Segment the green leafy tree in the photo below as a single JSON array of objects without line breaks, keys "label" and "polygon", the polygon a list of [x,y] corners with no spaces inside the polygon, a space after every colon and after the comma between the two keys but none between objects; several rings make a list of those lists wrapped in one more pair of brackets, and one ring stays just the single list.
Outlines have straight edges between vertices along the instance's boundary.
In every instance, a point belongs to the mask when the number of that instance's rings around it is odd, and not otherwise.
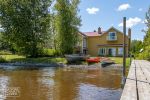
[{"label": "green leafy tree", "polygon": [[132,54],[137,55],[139,52],[140,54],[140,50],[143,48],[143,44],[141,40],[132,40],[131,45],[131,50]]},{"label": "green leafy tree", "polygon": [[11,49],[11,45],[10,45],[5,41],[6,40],[2,38],[4,38],[2,34],[2,32],[0,32],[0,50],[10,50]]},{"label": "green leafy tree", "polygon": [[150,7],[148,11],[146,14],[146,20],[145,24],[146,24],[148,29],[145,31],[146,35],[144,38],[144,44],[145,46],[149,46],[150,44]]},{"label": "green leafy tree", "polygon": [[19,51],[18,52],[27,56],[36,57],[41,54],[43,48],[46,40],[49,38],[50,34],[50,15],[48,9],[49,8],[51,4],[51,0],[0,0],[0,24],[1,24],[4,31],[3,35],[9,44],[11,44],[15,50]]},{"label": "green leafy tree", "polygon": [[139,54],[139,58],[149,60],[150,62],[150,6],[149,9],[147,13],[146,14],[146,20],[145,24],[147,25],[147,30],[145,30],[146,35],[145,35],[143,43],[144,47],[144,51],[143,52]]},{"label": "green leafy tree", "polygon": [[78,10],[79,12],[78,6],[80,2],[79,0],[56,0],[55,8],[56,10],[57,15],[56,16],[56,29],[58,34],[57,35],[57,49],[58,47],[62,55],[63,54],[69,54],[73,53],[73,50],[77,43],[78,39],[78,35],[80,23],[81,21],[79,16],[78,15]]}]

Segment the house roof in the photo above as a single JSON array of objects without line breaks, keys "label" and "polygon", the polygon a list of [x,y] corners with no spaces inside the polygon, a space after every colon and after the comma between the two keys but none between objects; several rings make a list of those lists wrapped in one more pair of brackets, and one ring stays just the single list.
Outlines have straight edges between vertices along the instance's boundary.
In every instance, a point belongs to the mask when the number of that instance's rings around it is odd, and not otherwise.
[{"label": "house roof", "polygon": [[124,33],[122,32],[117,29],[113,27],[110,27],[108,30],[104,31],[103,30],[101,34],[100,34],[97,32],[82,32],[82,35],[89,37],[98,36],[100,36],[106,33],[111,29],[113,28],[115,30],[121,33]]},{"label": "house roof", "polygon": [[84,35],[89,37],[94,36],[100,36],[104,33],[103,31],[100,35],[98,32],[83,32]]}]

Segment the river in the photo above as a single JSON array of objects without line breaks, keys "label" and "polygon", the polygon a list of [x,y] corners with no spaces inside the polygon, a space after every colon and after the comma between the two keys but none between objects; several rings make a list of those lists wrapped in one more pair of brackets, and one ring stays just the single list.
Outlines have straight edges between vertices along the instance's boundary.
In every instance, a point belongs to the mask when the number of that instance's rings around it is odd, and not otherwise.
[{"label": "river", "polygon": [[[103,68],[99,67],[88,67],[90,68],[82,67],[61,67],[55,68],[51,67],[33,68],[27,67],[29,68],[15,68],[11,67],[13,68],[4,69],[0,69],[0,100],[119,100],[121,95],[122,90],[120,85],[121,81],[121,68],[112,67],[107,67]],[[12,92],[16,92],[18,93],[14,95],[10,94],[8,94]],[[16,89],[16,91],[12,91],[11,89]]]}]

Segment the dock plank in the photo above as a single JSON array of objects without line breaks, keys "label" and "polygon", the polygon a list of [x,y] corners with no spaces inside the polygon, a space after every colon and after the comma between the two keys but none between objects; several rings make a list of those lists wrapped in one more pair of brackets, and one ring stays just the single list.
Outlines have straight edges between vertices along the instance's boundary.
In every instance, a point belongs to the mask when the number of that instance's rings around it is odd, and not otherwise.
[{"label": "dock plank", "polygon": [[129,72],[128,76],[126,80],[125,87],[124,87],[122,95],[120,100],[150,100],[150,62],[145,60],[133,60],[129,70]]},{"label": "dock plank", "polygon": [[[122,94],[124,95],[122,95],[120,100],[137,100],[136,87],[135,83],[136,84],[135,70],[135,65],[133,61],[132,63],[129,71],[128,78],[126,79],[126,83],[124,87],[123,93]],[[133,92],[128,92],[131,91]]]},{"label": "dock plank", "polygon": [[144,66],[142,67],[141,67],[146,78],[148,83],[150,83],[150,63],[147,61],[142,61],[140,62],[139,62],[141,66]]},{"label": "dock plank", "polygon": [[136,71],[137,75],[136,73],[137,81],[138,95],[139,100],[149,100],[150,98],[150,86],[148,82],[147,84],[147,79],[145,75],[143,69],[144,71],[145,67],[144,65],[143,67],[141,63],[145,63],[142,61],[137,60],[136,62],[135,60],[136,66]]}]

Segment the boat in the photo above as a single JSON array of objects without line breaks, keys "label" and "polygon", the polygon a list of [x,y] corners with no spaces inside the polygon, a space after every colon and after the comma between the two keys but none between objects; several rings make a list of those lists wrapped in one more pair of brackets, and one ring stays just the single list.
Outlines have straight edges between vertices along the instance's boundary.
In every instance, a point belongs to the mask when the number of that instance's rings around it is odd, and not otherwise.
[{"label": "boat", "polygon": [[110,60],[108,61],[103,61],[101,62],[101,66],[104,67],[108,66],[112,64],[114,64],[114,62]]},{"label": "boat", "polygon": [[114,62],[114,61],[107,57],[101,57],[101,66],[104,67],[108,66],[115,63]]},{"label": "boat", "polygon": [[79,54],[73,54],[71,55],[65,55],[66,59],[67,59],[68,63],[70,63],[78,61],[84,61],[89,58],[89,55]]},{"label": "boat", "polygon": [[95,57],[97,58],[89,58],[85,60],[89,63],[99,63],[100,61],[100,57]]}]

